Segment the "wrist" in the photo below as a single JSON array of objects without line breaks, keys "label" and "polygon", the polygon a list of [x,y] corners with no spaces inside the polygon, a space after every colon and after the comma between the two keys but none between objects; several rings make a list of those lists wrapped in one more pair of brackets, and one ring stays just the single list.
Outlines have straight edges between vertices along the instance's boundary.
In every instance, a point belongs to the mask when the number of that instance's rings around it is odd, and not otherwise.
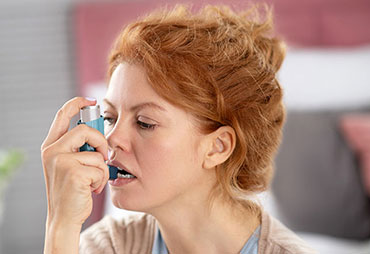
[{"label": "wrist", "polygon": [[52,220],[47,219],[46,227],[45,238],[44,254],[54,254],[65,253],[78,254],[79,242],[80,234],[82,225],[75,224],[69,223],[65,223],[59,220],[55,220],[51,221]]}]

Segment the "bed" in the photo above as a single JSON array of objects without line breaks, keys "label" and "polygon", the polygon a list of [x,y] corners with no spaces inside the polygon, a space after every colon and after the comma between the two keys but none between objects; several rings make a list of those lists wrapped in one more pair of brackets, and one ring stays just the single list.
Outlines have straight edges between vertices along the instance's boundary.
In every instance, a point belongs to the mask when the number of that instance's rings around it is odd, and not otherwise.
[{"label": "bed", "polygon": [[[285,101],[288,111],[317,112],[365,108],[370,105],[370,73],[367,69],[370,64],[370,29],[366,28],[370,21],[370,2],[365,0],[323,0],[270,0],[274,7],[277,31],[288,43],[287,57],[282,67],[279,78],[285,91]],[[105,91],[105,75],[108,51],[115,37],[125,24],[148,11],[165,3],[171,5],[176,1],[156,1],[99,2],[86,2],[75,5],[74,12],[75,47],[76,52],[78,87],[79,95],[96,97],[100,103]],[[370,253],[370,239],[361,242],[322,234],[295,231],[303,238],[322,253],[337,253],[341,254],[364,253]],[[94,196],[94,205],[93,212],[83,227],[87,227],[101,218],[105,214],[110,214],[117,217],[125,215],[121,210],[114,208],[109,201],[109,194],[106,189],[105,194]],[[289,221],[280,206],[276,195],[269,192],[261,195],[262,202],[271,213],[289,225]],[[226,3],[235,7],[241,8],[246,5],[245,1],[198,1],[193,4],[194,10],[207,3]],[[284,179],[281,174],[277,173],[277,178]],[[277,172],[283,172],[278,167]]]}]

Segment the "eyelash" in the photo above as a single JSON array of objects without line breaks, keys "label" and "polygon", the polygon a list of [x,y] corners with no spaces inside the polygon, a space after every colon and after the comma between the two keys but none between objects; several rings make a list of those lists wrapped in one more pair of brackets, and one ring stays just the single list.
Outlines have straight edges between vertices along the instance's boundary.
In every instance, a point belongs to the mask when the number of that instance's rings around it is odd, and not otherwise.
[{"label": "eyelash", "polygon": [[[153,130],[156,126],[156,124],[150,124],[137,120],[136,122],[139,126],[141,129],[146,130]],[[112,125],[114,120],[113,118],[108,117],[104,117],[104,121],[107,121],[109,125]]]}]

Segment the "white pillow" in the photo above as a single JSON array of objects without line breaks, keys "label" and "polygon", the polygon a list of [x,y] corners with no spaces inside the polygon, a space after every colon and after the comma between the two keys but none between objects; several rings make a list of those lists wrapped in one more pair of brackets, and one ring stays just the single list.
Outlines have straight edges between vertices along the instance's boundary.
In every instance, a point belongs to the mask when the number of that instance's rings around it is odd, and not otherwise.
[{"label": "white pillow", "polygon": [[356,107],[370,104],[370,45],[356,48],[334,48],[323,49],[319,48],[309,49],[288,49],[286,58],[278,75],[281,84],[284,89],[284,100],[288,109],[328,109]]}]

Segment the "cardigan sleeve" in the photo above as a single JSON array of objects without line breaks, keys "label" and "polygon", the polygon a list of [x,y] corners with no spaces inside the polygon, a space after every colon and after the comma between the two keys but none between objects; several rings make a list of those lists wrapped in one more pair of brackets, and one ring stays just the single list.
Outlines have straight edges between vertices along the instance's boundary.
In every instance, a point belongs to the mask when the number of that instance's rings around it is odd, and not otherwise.
[{"label": "cardigan sleeve", "polygon": [[300,238],[294,233],[287,228],[280,222],[263,211],[262,216],[261,230],[258,249],[258,253],[269,254],[267,253],[282,254],[317,254],[319,253],[310,247]]},{"label": "cardigan sleeve", "polygon": [[109,216],[105,217],[100,221],[91,226],[83,232],[82,232],[80,237],[79,254],[150,254],[153,244],[156,226],[156,221],[152,216],[145,214],[136,214],[125,217],[120,220],[116,220]]},{"label": "cardigan sleeve", "polygon": [[108,254],[113,254],[115,253],[113,245],[109,227],[111,218],[105,216],[105,218],[91,226],[81,233],[80,237],[79,254],[97,254],[101,253]]}]

